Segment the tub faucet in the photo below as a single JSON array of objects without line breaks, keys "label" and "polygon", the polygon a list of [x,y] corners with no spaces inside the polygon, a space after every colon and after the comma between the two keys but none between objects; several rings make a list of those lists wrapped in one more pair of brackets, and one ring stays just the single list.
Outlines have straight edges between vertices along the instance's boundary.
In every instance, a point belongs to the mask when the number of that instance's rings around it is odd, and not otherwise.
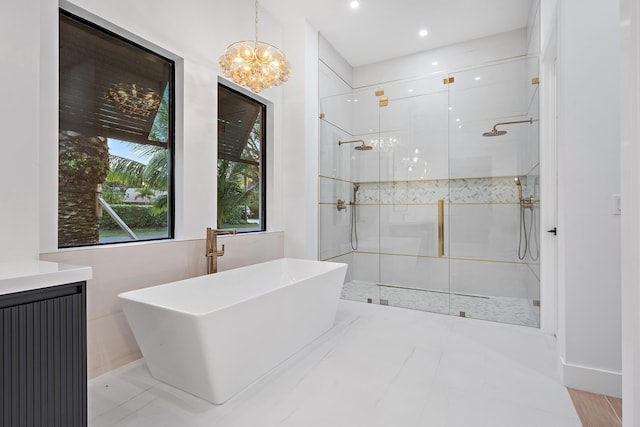
[{"label": "tub faucet", "polygon": [[217,235],[233,234],[237,234],[237,230],[233,229],[222,230],[218,229],[207,228],[206,233],[206,248],[205,255],[207,259],[207,274],[216,273],[218,268],[217,258],[224,255],[224,244],[222,245],[222,249],[220,250],[217,249]]}]

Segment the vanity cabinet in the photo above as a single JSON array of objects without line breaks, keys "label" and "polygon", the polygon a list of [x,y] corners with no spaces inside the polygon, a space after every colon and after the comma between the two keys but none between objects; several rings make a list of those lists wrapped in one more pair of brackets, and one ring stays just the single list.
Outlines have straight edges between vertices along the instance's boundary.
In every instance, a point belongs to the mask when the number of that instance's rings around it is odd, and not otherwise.
[{"label": "vanity cabinet", "polygon": [[0,426],[57,427],[87,426],[87,370],[86,347],[86,281],[0,294]]}]

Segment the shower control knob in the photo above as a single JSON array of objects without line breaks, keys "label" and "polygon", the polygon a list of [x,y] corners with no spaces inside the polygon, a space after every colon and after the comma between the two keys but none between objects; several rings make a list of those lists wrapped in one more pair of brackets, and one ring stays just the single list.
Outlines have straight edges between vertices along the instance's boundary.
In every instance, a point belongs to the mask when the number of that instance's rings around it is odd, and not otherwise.
[{"label": "shower control knob", "polygon": [[553,227],[552,229],[547,230],[548,233],[552,233],[553,235],[557,235],[557,227]]}]

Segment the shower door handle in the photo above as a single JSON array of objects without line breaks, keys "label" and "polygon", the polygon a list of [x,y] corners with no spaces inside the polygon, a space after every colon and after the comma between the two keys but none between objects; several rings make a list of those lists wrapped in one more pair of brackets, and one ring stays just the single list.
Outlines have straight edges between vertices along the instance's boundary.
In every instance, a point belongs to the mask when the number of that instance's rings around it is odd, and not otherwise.
[{"label": "shower door handle", "polygon": [[444,199],[440,199],[438,202],[438,257],[444,257]]},{"label": "shower door handle", "polygon": [[553,235],[557,235],[557,227],[553,227],[552,229],[547,230],[547,232],[553,234]]}]

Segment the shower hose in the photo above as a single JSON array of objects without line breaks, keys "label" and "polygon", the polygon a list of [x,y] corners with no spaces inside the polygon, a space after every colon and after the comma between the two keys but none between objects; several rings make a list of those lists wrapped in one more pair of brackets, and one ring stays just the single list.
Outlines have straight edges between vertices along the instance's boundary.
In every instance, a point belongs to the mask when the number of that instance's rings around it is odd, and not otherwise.
[{"label": "shower hose", "polygon": [[352,202],[350,202],[351,207],[351,233],[350,231],[351,237],[351,246],[353,250],[357,250],[358,248],[357,224],[356,215],[356,204],[355,200]]},{"label": "shower hose", "polygon": [[[520,226],[518,248],[518,256],[519,260],[524,260],[528,252],[533,261],[537,261],[539,258],[539,246],[536,222],[535,221],[535,208],[526,208],[520,204]],[[529,223],[529,231],[527,228],[525,213],[525,209],[530,209],[531,213]],[[535,253],[531,247],[531,242],[533,238],[535,246]]]}]

